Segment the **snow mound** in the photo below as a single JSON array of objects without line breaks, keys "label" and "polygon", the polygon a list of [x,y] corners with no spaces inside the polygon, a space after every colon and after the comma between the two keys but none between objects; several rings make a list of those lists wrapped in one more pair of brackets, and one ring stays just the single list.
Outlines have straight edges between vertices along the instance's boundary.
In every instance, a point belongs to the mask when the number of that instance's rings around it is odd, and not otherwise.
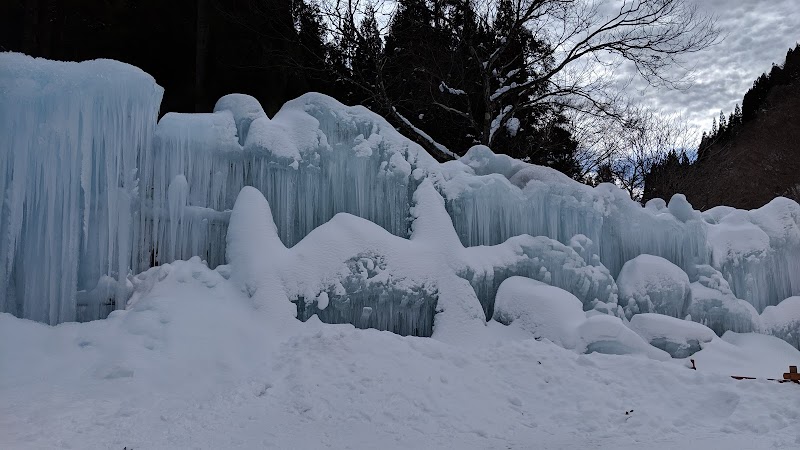
[{"label": "snow mound", "polygon": [[538,339],[545,338],[562,347],[573,350],[577,344],[576,328],[586,320],[585,315],[582,310],[582,303],[573,295],[562,289],[548,285],[538,281],[521,277],[512,277],[505,280],[498,289],[493,318],[502,324],[520,328]]},{"label": "snow mound", "polygon": [[619,289],[620,303],[624,306],[628,319],[635,314],[652,312],[679,318],[684,317],[687,308],[691,300],[691,289],[688,275],[680,268],[663,258],[651,255],[640,255],[625,263],[617,279],[617,284]]},{"label": "snow mound", "polygon": [[579,347],[584,353],[597,353],[617,355],[642,355],[652,359],[663,361],[671,359],[669,353],[652,346],[646,342],[636,333],[626,326],[620,318],[606,315],[592,315],[577,328]]},{"label": "snow mound", "polygon": [[[291,310],[276,277],[275,264],[286,255],[286,250],[279,239],[268,202],[259,191],[251,187],[245,187],[239,194],[230,218],[227,239],[227,257],[232,270],[232,278],[239,282],[247,296],[255,299],[256,304],[262,306],[274,306],[280,310],[271,313],[276,316],[282,312]],[[294,315],[294,312],[287,312],[287,316]]]},{"label": "snow mound", "polygon": [[716,336],[712,330],[700,324],[659,314],[646,313],[634,315],[630,322],[629,327],[651,345],[667,352],[674,358],[685,358],[701,350],[703,345],[713,340]]},{"label": "snow mound", "polygon": [[[509,277],[516,275],[534,279],[564,289],[578,298],[583,304],[584,310],[597,310],[607,314],[619,315],[617,304],[617,286],[608,269],[598,262],[596,255],[587,256],[595,265],[590,264],[574,249],[555,240],[542,236],[534,237],[524,235],[511,238],[504,243],[493,246],[468,247],[464,251],[468,256],[459,275],[469,280],[482,303],[487,317],[492,317],[497,288]],[[585,243],[592,244],[588,239]]]},{"label": "snow mound", "polygon": [[790,365],[797,365],[800,352],[790,344],[778,338],[768,335],[753,333],[737,333],[729,331],[722,336],[703,346],[702,350],[693,355],[698,372],[714,373],[724,376],[746,376],[767,379],[782,379],[782,374],[786,372]]},{"label": "snow mound", "polygon": [[233,116],[236,127],[239,145],[244,145],[251,125],[255,120],[267,117],[260,103],[254,98],[248,95],[242,94],[229,94],[220,98],[215,105],[213,112],[230,111]]},{"label": "snow mound", "polygon": [[510,327],[519,329],[538,339],[547,339],[559,346],[583,353],[599,353],[621,355],[642,355],[661,361],[671,359],[669,354],[650,345],[636,333],[627,328],[620,318],[594,312],[588,315],[582,311],[581,302],[573,295],[563,290],[532,279],[521,277],[512,277],[505,280],[498,290],[494,316],[495,320]]}]

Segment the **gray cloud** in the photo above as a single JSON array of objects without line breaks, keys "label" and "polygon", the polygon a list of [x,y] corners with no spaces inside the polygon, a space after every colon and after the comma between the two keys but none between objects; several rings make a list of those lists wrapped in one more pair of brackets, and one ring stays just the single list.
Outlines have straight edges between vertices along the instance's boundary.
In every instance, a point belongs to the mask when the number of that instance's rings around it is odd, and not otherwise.
[{"label": "gray cloud", "polygon": [[[720,110],[729,113],[760,74],[770,70],[772,63],[782,64],[788,49],[800,41],[800,5],[797,0],[686,0],[695,3],[701,12],[715,16],[724,38],[719,44],[685,58],[686,65],[694,69],[691,86],[684,90],[648,87],[642,80],[635,81],[629,88],[629,94],[646,105],[660,110],[665,114],[681,113],[697,132],[710,128],[712,118],[717,116]],[[631,73],[632,68],[624,66],[620,74],[621,78]]]}]

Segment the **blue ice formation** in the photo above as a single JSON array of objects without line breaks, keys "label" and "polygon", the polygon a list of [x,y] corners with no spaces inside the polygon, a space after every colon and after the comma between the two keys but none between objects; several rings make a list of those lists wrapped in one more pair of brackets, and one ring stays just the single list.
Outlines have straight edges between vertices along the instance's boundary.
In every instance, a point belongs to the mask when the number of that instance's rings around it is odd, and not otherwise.
[{"label": "blue ice formation", "polygon": [[[640,305],[703,323],[715,330],[762,331],[760,311],[800,292],[800,205],[781,197],[754,211],[720,207],[704,212],[695,211],[682,195],[640,206],[614,185],[584,186],[553,170],[495,154],[488,147],[474,146],[459,160],[440,163],[374,113],[361,106],[346,106],[322,94],[309,93],[289,102],[271,119],[254,98],[236,93],[221,98],[212,112],[201,114],[168,113],[155,125],[162,91],[152,78],[135,68],[111,61],[59,63],[4,52],[0,57],[0,255],[0,311],[49,323],[103,318],[110,308],[123,308],[129,287],[127,277],[159,264],[199,256],[212,268],[226,263],[228,227],[239,192],[248,185],[263,194],[270,208],[277,238],[288,254],[306,254],[294,268],[310,278],[283,283],[302,320],[315,314],[323,320],[381,328],[407,334],[430,335],[434,316],[454,299],[443,301],[441,287],[410,269],[424,257],[444,262],[436,268],[478,300],[484,320],[493,316],[495,295],[503,280],[519,275],[564,289],[581,301],[585,310],[620,316],[635,314]],[[630,298],[621,299],[616,280],[626,263],[644,254],[657,256],[687,275],[678,289],[647,292],[647,283]],[[314,247],[327,240],[353,243],[335,250],[335,270],[314,281]],[[380,237],[372,247],[346,235],[355,228]],[[436,236],[435,244],[414,245],[423,235]],[[667,298],[678,291],[683,298]]]},{"label": "blue ice formation", "polygon": [[[90,300],[104,296],[104,305],[125,289],[134,242],[132,236],[138,199],[139,156],[149,153],[163,91],[149,75],[134,67],[114,61],[100,60],[81,63],[56,62],[10,53],[0,53],[0,311],[51,324],[83,318],[96,318],[109,312],[107,307],[92,300],[78,312],[77,299]],[[113,276],[117,281],[109,285],[107,276]]]}]

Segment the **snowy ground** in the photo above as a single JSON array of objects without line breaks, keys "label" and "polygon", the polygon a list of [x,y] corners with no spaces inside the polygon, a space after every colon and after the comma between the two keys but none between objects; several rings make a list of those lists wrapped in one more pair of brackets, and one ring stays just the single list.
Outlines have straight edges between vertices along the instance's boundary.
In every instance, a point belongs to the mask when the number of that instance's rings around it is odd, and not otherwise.
[{"label": "snowy ground", "polygon": [[455,346],[429,338],[403,337],[389,333],[310,321],[278,320],[263,307],[258,308],[229,281],[197,262],[174,263],[172,272],[145,294],[135,297],[130,309],[113,313],[107,320],[49,326],[0,314],[0,448],[148,449],[159,448],[269,448],[292,449],[343,448],[497,449],[566,448],[651,448],[756,449],[800,447],[800,386],[766,381],[735,381],[727,375],[779,376],[791,362],[800,362],[800,353],[784,342],[768,336],[728,334],[725,340],[716,339],[695,356],[699,371],[687,370],[685,360],[657,361],[640,356],[580,355],[544,340],[527,339],[520,329],[490,322],[478,345]]}]

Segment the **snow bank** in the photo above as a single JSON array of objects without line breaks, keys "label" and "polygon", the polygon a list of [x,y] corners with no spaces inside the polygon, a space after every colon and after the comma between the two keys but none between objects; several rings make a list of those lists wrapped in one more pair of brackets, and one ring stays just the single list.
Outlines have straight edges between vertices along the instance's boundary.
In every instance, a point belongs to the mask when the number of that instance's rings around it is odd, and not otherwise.
[{"label": "snow bank", "polygon": [[799,356],[798,350],[788,343],[778,338],[772,336],[754,333],[746,333],[742,334],[729,331],[722,336],[703,346],[702,350],[694,354],[692,358],[695,359],[697,370],[704,373],[714,373],[723,376],[744,376],[760,378],[782,379],[782,374],[786,372],[790,365],[796,365]]},{"label": "snow bank", "polygon": [[225,265],[212,270],[196,258],[158,266],[132,278],[133,295],[129,309],[112,313],[107,320],[49,326],[0,313],[0,396],[2,404],[0,447],[18,449],[65,448],[95,449],[120,448],[317,448],[321,441],[335,448],[373,449],[434,448],[450,449],[529,448],[532,442],[543,448],[656,448],[795,448],[800,407],[793,395],[796,387],[766,381],[732,381],[730,374],[759,375],[756,371],[783,371],[800,353],[775,338],[765,337],[783,347],[755,343],[749,348],[720,340],[696,355],[698,371],[685,369],[683,361],[662,362],[644,358],[589,354],[584,355],[533,339],[497,342],[493,335],[470,347],[341,325],[324,325],[314,319],[306,323],[274,317],[253,305]]}]

